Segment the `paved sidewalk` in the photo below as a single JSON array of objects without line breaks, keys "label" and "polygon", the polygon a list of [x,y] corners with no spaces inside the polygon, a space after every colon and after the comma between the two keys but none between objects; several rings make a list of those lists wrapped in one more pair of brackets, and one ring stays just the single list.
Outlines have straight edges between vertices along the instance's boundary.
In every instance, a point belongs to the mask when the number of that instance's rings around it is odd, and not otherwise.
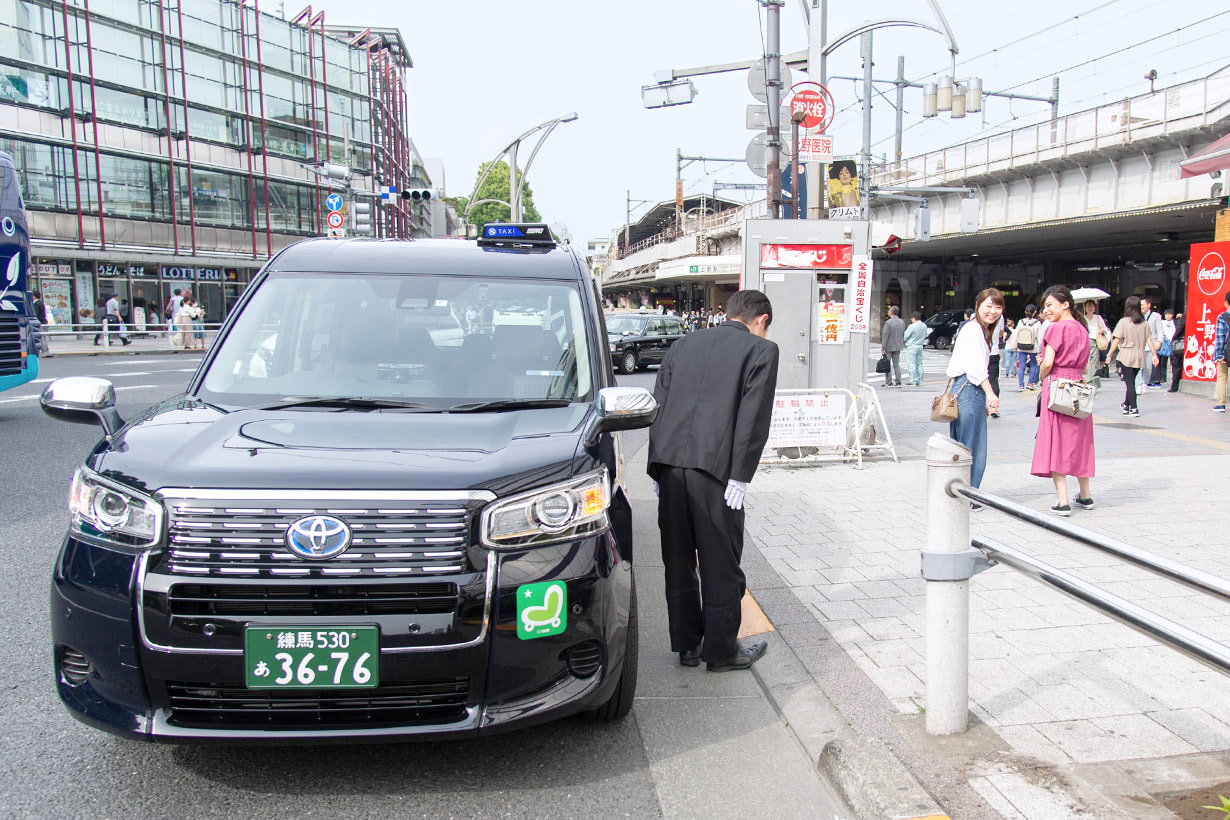
[{"label": "paved sidewalk", "polygon": [[[133,354],[184,353],[200,354],[202,350],[188,350],[181,345],[173,346],[170,338],[165,331],[151,332],[139,334],[135,333],[130,336],[131,344],[125,346],[118,339],[118,334],[112,332],[109,346],[93,344],[94,332],[60,334],[54,334],[49,337],[50,356],[111,355]],[[207,347],[217,335],[216,327],[206,331],[205,343]]]},{"label": "paved sidewalk", "polygon": [[[935,374],[922,387],[877,388],[901,463],[879,459],[858,470],[850,465],[763,467],[750,487],[748,529],[789,597],[751,587],[777,629],[859,736],[886,744],[953,818],[1173,817],[1156,796],[1230,781],[1230,679],[1001,565],[971,579],[970,733],[955,738],[932,738],[925,733],[925,605],[918,555],[926,537],[924,442],[946,428],[927,420],[930,401],[945,381]],[[1230,575],[1226,480],[1230,473],[1230,416],[1211,413],[1211,401],[1152,390],[1140,398],[1140,417],[1121,417],[1122,384],[1109,379],[1098,397],[1094,428],[1099,470],[1092,487],[1097,509],[1075,512],[1071,521],[1221,576]],[[972,514],[972,532],[991,536],[1221,642],[1230,644],[1230,605],[989,510]],[[1017,393],[1014,379],[1003,397],[1003,417],[989,420],[990,458],[983,488],[1040,510],[1054,504],[1052,482],[1027,474],[1036,426],[1036,393]]]}]

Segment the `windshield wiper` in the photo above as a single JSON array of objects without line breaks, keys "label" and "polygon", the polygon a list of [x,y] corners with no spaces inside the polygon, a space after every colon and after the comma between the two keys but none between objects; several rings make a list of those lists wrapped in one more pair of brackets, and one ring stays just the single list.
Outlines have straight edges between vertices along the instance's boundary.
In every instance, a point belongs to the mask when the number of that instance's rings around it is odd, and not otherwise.
[{"label": "windshield wiper", "polygon": [[439,411],[443,409],[436,405],[422,402],[372,397],[290,397],[280,402],[256,408],[260,410],[271,410],[302,407],[315,407],[374,410],[379,409],[402,409],[428,411]]},{"label": "windshield wiper", "polygon": [[444,412],[454,412],[461,413],[468,412],[530,409],[564,407],[570,405],[572,401],[565,399],[505,399],[491,401],[462,404],[443,409]]}]

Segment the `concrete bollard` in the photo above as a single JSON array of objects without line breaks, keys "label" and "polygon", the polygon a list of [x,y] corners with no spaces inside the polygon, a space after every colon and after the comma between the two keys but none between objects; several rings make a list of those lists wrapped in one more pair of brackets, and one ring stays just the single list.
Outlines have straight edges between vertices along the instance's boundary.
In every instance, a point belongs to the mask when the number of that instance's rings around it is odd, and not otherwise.
[{"label": "concrete bollard", "polygon": [[950,438],[935,432],[926,445],[927,487],[926,551],[923,556],[923,576],[926,580],[926,727],[929,734],[944,735],[966,732],[968,724],[968,690],[969,574],[951,569],[957,566],[956,554],[968,555],[970,551],[970,502],[964,496],[949,494],[949,484],[954,481],[969,483],[972,460],[970,449]]}]

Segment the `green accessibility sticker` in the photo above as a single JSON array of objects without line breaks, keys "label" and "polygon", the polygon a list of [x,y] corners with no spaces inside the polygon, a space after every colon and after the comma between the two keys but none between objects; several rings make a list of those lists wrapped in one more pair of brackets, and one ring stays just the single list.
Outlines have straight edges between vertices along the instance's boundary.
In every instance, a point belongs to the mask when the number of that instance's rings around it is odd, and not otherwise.
[{"label": "green accessibility sticker", "polygon": [[567,626],[567,587],[564,581],[552,581],[523,585],[517,588],[517,633],[519,638],[523,640],[555,635],[562,633]]}]

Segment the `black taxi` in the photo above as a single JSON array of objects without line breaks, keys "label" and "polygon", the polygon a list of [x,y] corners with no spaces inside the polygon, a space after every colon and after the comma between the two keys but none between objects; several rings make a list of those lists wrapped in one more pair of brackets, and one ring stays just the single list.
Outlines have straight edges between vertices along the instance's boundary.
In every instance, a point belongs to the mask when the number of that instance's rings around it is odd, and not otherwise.
[{"label": "black taxi", "polygon": [[650,365],[662,363],[671,344],[686,334],[686,327],[681,317],[652,313],[608,313],[606,317],[609,349],[612,363],[625,374],[631,374]]},{"label": "black taxi", "polygon": [[625,489],[618,431],[651,424],[657,407],[646,389],[614,386],[599,293],[583,257],[540,225],[487,225],[480,240],[305,240],[278,253],[254,278],[185,390],[125,422],[117,412],[112,384],[97,378],[56,379],[41,396],[44,411],[63,420],[100,424],[104,435],[72,478],[69,526],[52,575],[51,614],[56,686],[71,715],[96,727],[133,738],[168,742],[374,740],[485,734],[583,712],[608,721],[627,715],[636,686],[637,619],[630,503]]}]

